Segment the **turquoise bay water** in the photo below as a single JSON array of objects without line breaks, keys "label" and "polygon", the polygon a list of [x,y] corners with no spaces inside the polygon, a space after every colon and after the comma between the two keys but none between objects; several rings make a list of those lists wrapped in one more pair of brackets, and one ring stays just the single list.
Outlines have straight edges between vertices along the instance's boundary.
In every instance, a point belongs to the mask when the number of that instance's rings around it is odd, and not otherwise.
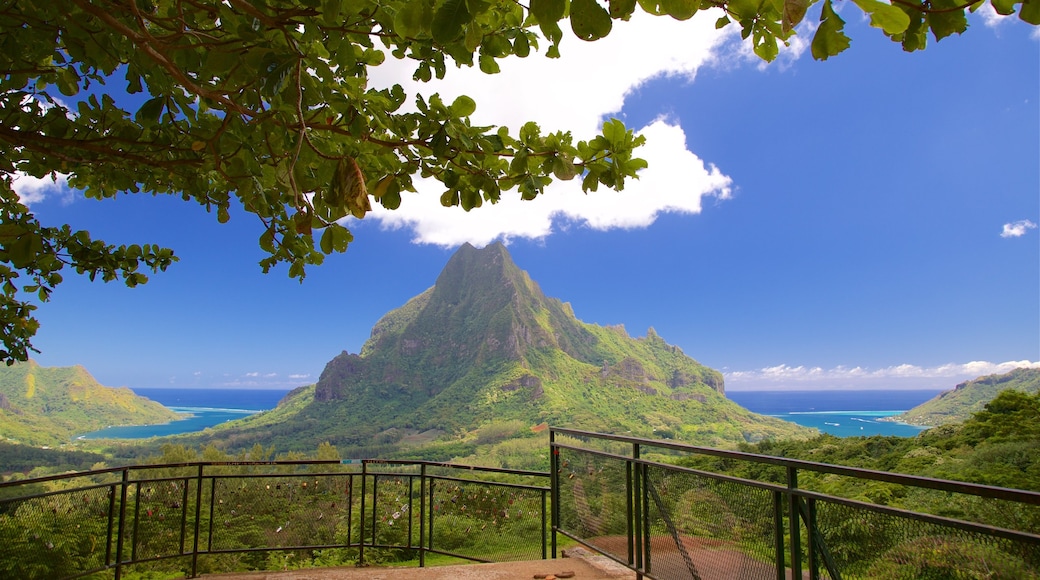
[{"label": "turquoise bay water", "polygon": [[137,426],[117,426],[81,435],[78,439],[134,439],[196,432],[229,421],[242,418],[274,407],[288,391],[276,390],[232,389],[133,389],[135,393],[153,400],[182,415],[182,419],[165,424]]},{"label": "turquoise bay water", "polygon": [[727,397],[751,411],[775,417],[840,437],[884,435],[889,436],[914,437],[925,428],[880,419],[897,415],[936,396],[940,390],[871,390],[867,391],[732,391],[727,393]]},{"label": "turquoise bay water", "polygon": [[128,426],[113,426],[102,430],[80,435],[77,439],[135,439],[195,432],[222,423],[236,419],[240,419],[259,412],[255,410],[233,409],[219,409],[200,407],[167,407],[185,417],[169,423],[154,425]]}]

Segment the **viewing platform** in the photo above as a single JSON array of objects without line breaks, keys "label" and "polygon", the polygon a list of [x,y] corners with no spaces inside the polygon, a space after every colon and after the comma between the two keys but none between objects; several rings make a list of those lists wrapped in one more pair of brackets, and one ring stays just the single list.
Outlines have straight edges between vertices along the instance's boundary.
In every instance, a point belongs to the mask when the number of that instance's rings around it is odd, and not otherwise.
[{"label": "viewing platform", "polygon": [[[132,579],[150,575],[262,580],[411,580],[564,578],[569,571],[579,580],[646,577],[661,580],[947,578],[1040,579],[1040,493],[626,437],[557,428],[549,430],[549,472],[500,469],[416,460],[367,460],[203,462],[111,468],[0,484],[0,579]],[[928,509],[913,510],[832,495],[798,483],[802,480],[855,482],[857,489],[883,489],[890,499],[909,498]],[[754,466],[755,480],[735,477],[725,472],[733,465]],[[692,468],[698,459],[713,459],[716,470]]]}]

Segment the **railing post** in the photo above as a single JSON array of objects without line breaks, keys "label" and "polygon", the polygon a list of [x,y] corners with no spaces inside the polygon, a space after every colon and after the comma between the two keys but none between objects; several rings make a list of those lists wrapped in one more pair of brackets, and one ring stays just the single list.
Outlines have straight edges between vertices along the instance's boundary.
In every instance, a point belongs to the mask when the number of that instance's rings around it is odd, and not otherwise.
[{"label": "railing post", "polygon": [[626,525],[627,547],[627,565],[635,567],[635,554],[636,546],[634,521],[636,520],[634,504],[633,463],[630,461],[626,461],[626,478],[625,482],[626,496]]},{"label": "railing post", "polygon": [[[632,462],[628,462],[635,469],[632,485],[633,519],[633,534],[632,541],[635,547],[635,567],[637,571],[637,580],[643,580],[644,558],[647,546],[644,536],[645,531],[643,527],[644,519],[643,511],[644,503],[642,488],[642,479],[643,471],[640,466]],[[638,460],[640,456],[640,447],[638,443],[633,443],[632,455],[634,460]]]},{"label": "railing post", "polygon": [[113,528],[115,524],[115,509],[116,485],[114,484],[109,487],[109,500],[108,521],[106,537],[106,545],[105,566],[113,565],[112,556],[112,538]]},{"label": "railing post", "polygon": [[187,509],[189,480],[186,476],[182,481],[182,497],[180,505],[181,517],[181,524],[179,548],[179,553],[184,556],[185,552],[185,544],[187,532]]},{"label": "railing post", "polygon": [[807,501],[807,512],[806,524],[808,543],[808,561],[810,580],[819,580],[819,563],[817,550],[816,533],[816,500],[810,497]]},{"label": "railing post", "polygon": [[798,497],[794,492],[798,487],[797,478],[797,472],[796,468],[788,465],[787,470],[788,498],[790,546],[791,546],[791,569],[793,578],[802,578],[799,514]]},{"label": "railing post", "polygon": [[377,544],[377,528],[378,506],[378,481],[379,477],[378,473],[372,473],[372,495],[371,518],[371,544],[374,548]]},{"label": "railing post", "polygon": [[[550,518],[550,523],[552,531],[552,552],[553,558],[556,558],[556,532],[560,525],[559,507],[561,502],[560,498],[559,479],[559,449],[555,445],[555,431],[550,429],[549,435],[550,443],[550,506],[551,511]],[[546,512],[543,507],[543,519]]]},{"label": "railing post", "polygon": [[194,578],[198,576],[197,571],[197,567],[199,551],[199,545],[201,518],[202,485],[204,469],[204,465],[199,462],[196,477],[196,488],[195,509],[193,529],[193,541],[192,556],[191,577]]},{"label": "railing post", "polygon": [[359,553],[358,566],[364,566],[365,524],[366,490],[366,485],[367,463],[362,460],[361,481],[361,495],[359,517]]},{"label": "railing post", "polygon": [[210,476],[211,486],[211,490],[209,502],[209,514],[207,530],[207,546],[206,551],[210,553],[213,549],[214,516],[216,501],[216,475]]},{"label": "railing post", "polygon": [[[419,517],[419,567],[425,567],[425,538],[424,533],[426,528],[425,524],[426,504],[426,463],[420,464]],[[430,508],[431,514],[433,510],[432,502]],[[410,490],[410,498],[411,496],[411,488]]]},{"label": "railing post", "polygon": [[[541,555],[543,560],[547,558],[547,525],[549,518],[547,518],[547,509],[548,509],[546,492],[542,489],[541,496]],[[555,532],[553,532],[552,555],[554,560],[556,557]]]},{"label": "railing post", "polygon": [[774,511],[774,539],[776,570],[776,576],[777,580],[785,580],[786,576],[785,571],[784,536],[783,513],[783,494],[779,491],[773,491]]},{"label": "railing post", "polygon": [[125,530],[126,504],[129,481],[129,468],[122,469],[122,477],[120,486],[121,492],[119,514],[119,521],[117,527],[117,535],[115,561],[114,580],[121,580],[123,543]]},{"label": "railing post", "polygon": [[141,483],[139,480],[135,485],[135,496],[134,519],[132,526],[131,541],[131,562],[135,562],[137,559],[137,543],[138,530],[140,519],[140,497]]},{"label": "railing post", "polygon": [[435,511],[433,508],[434,503],[433,502],[435,491],[435,480],[430,478],[429,485],[429,504],[431,508],[429,511],[428,534],[428,545],[430,550],[433,550],[434,525],[434,519]]}]

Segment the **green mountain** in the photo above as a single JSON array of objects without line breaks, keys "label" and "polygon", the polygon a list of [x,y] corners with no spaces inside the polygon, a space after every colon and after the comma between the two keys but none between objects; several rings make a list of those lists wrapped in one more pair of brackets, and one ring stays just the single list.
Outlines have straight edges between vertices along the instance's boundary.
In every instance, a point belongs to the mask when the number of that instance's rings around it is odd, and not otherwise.
[{"label": "green mountain", "polygon": [[10,366],[0,366],[0,440],[38,446],[64,444],[76,435],[114,425],[134,425],[163,423],[180,418],[177,414],[157,403],[136,395],[128,388],[113,388],[102,386],[82,367],[41,367],[32,360]]},{"label": "green mountain", "polygon": [[725,398],[722,374],[698,363],[650,329],[644,338],[631,338],[622,327],[603,327],[578,321],[570,305],[545,296],[535,282],[514,264],[504,245],[496,243],[480,250],[465,244],[448,262],[434,286],[380,319],[359,354],[344,352],[328,363],[317,384],[290,394],[283,406],[217,431],[220,437],[237,446],[252,441],[311,450],[318,441],[328,440],[343,450],[358,446],[385,454],[387,448],[372,448],[438,441],[443,445],[458,444],[451,452],[466,454],[471,443],[494,442],[538,431],[546,424],[606,432],[625,433],[727,447],[768,438],[806,436],[813,432],[786,422],[751,413]]},{"label": "green mountain", "polygon": [[985,376],[959,384],[952,390],[943,392],[935,397],[891,419],[916,425],[929,426],[964,422],[973,414],[980,411],[1004,389],[1013,389],[1028,393],[1040,393],[1040,369],[1019,368],[1006,374]]}]

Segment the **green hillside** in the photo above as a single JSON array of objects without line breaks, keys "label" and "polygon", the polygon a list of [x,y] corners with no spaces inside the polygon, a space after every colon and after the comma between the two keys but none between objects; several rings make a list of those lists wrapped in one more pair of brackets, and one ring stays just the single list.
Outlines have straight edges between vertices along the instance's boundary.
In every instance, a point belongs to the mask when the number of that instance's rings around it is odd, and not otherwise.
[{"label": "green hillside", "polygon": [[530,435],[546,424],[677,440],[722,447],[770,438],[808,436],[814,432],[773,418],[753,414],[725,398],[722,374],[703,366],[650,330],[641,338],[630,337],[623,327],[603,327],[578,321],[570,305],[545,296],[537,284],[514,264],[503,244],[493,244],[481,250],[465,244],[449,261],[433,287],[381,318],[359,355],[344,352],[328,363],[316,385],[292,395],[283,407],[210,432],[225,446],[237,448],[257,442],[283,449],[312,450],[316,441],[329,441],[346,453],[386,453],[422,444],[447,456],[470,455],[479,445]]},{"label": "green hillside", "polygon": [[128,387],[114,388],[102,386],[82,367],[41,367],[32,360],[10,366],[0,366],[0,440],[36,446],[60,445],[67,442],[75,435],[100,429],[112,425],[135,425],[163,423],[180,418],[177,414],[150,400],[136,395]]},{"label": "green hillside", "polygon": [[994,399],[1001,390],[1013,389],[1028,393],[1040,393],[1040,369],[1019,368],[1006,374],[985,376],[957,385],[954,390],[942,392],[935,397],[892,419],[916,425],[931,426],[962,422],[983,409],[987,403]]}]

